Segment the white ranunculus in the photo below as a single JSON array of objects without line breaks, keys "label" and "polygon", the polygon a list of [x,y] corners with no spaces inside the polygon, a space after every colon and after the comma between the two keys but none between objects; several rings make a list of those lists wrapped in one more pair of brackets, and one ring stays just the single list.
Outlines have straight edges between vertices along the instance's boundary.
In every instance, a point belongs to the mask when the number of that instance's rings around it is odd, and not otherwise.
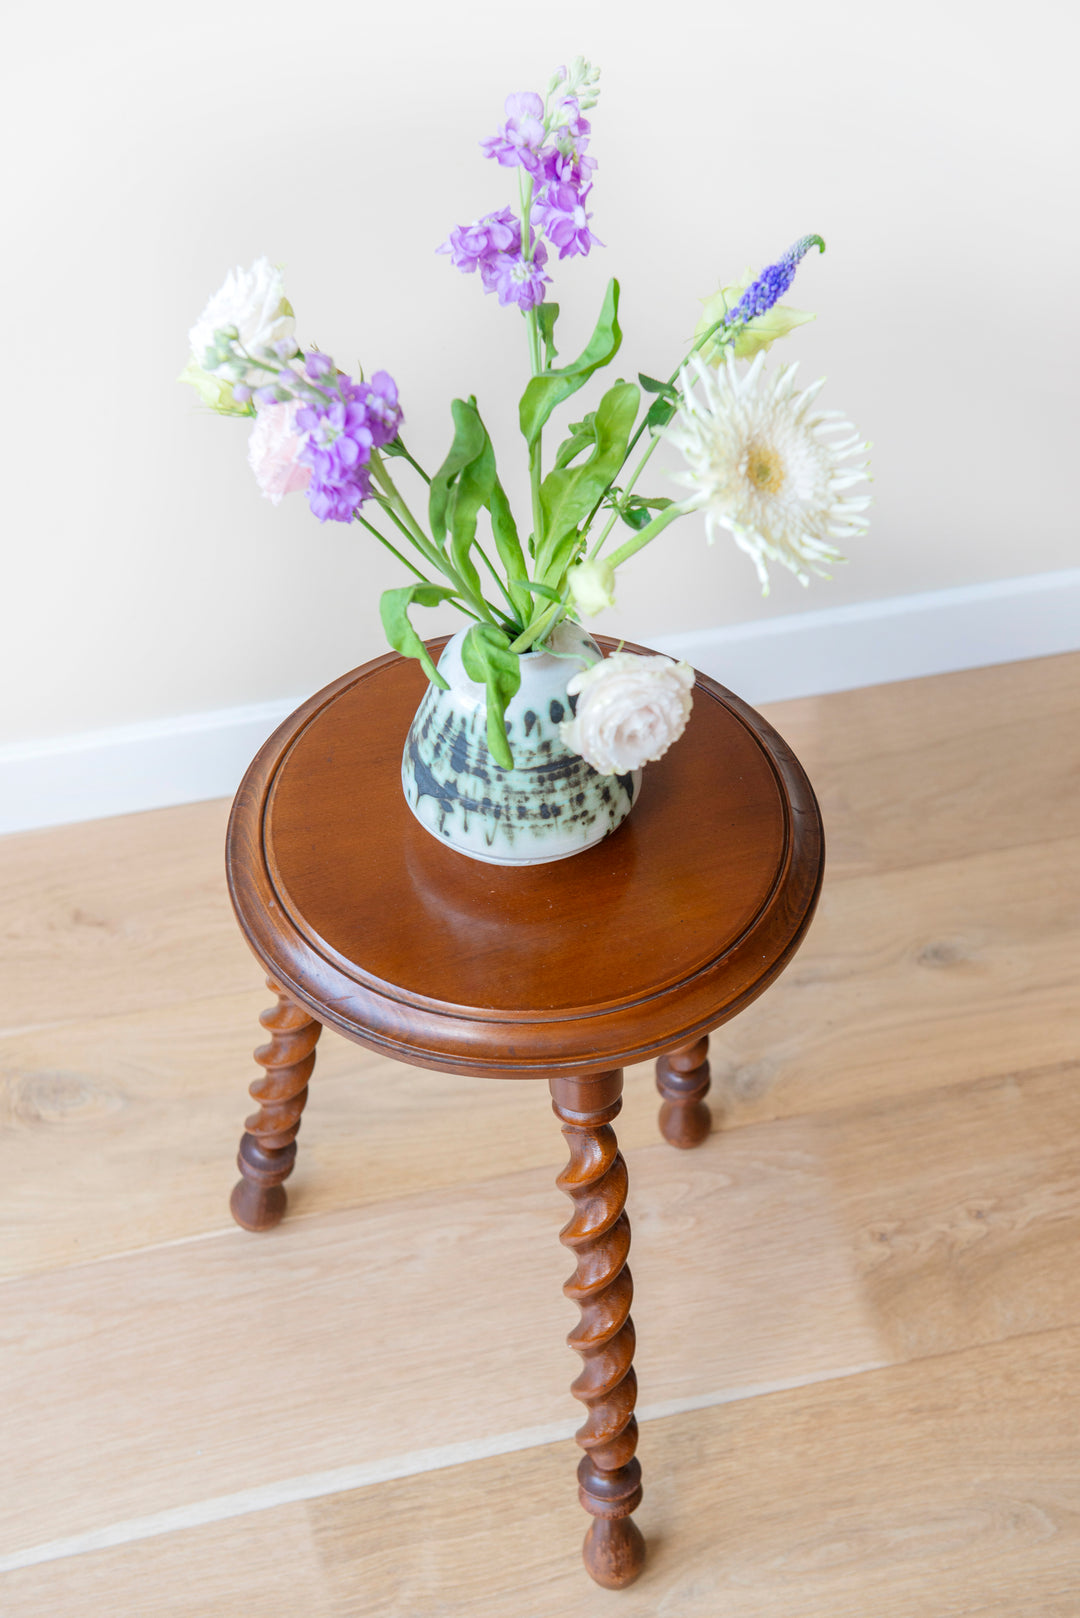
[{"label": "white ranunculus", "polygon": [[685,661],[676,662],[668,657],[617,652],[572,678],[567,685],[568,695],[577,698],[574,717],[560,725],[561,740],[602,775],[625,774],[661,757],[684,730],[691,710],[694,672]]},{"label": "white ranunculus", "polygon": [[189,334],[192,352],[198,364],[210,374],[223,374],[228,367],[220,362],[220,332],[236,330],[240,345],[250,354],[294,336],[294,315],[284,295],[283,271],[262,256],[247,271],[238,267],[229,272],[222,286],[210,299],[202,315]]}]

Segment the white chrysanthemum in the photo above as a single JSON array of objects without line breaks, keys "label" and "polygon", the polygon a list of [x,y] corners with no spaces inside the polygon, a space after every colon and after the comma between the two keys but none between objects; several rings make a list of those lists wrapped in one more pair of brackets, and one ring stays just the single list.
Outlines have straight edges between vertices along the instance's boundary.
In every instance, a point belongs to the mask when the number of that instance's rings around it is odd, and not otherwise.
[{"label": "white chrysanthemum", "polygon": [[679,377],[683,403],[667,435],[686,457],[690,470],[674,476],[698,491],[697,503],[705,510],[707,535],[711,544],[722,527],[754,561],[764,592],[768,591],[767,561],[783,564],[807,585],[808,570],[825,575],[823,564],[845,560],[832,542],[861,534],[869,525],[861,514],[870,503],[868,496],[849,494],[853,486],[869,480],[865,467],[843,464],[870,448],[837,411],[814,411],[813,405],[824,378],[800,393],[794,387],[795,363],[771,377],[763,373],[763,353],[742,373],[731,355],[717,372],[712,372],[695,356]]},{"label": "white chrysanthemum", "polygon": [[293,336],[295,324],[293,313],[285,297],[283,272],[264,256],[257,260],[248,271],[238,268],[230,271],[220,289],[211,297],[202,315],[189,334],[192,352],[199,366],[212,375],[227,375],[229,380],[244,380],[229,373],[237,369],[235,362],[222,361],[219,333],[236,329],[240,346],[250,355]]}]

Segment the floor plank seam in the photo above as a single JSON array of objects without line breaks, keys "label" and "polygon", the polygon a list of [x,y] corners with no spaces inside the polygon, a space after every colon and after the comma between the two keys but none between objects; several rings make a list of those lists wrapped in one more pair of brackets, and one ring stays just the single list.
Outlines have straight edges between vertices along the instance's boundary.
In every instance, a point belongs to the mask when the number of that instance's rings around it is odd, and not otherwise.
[{"label": "floor plank seam", "polygon": [[[579,1420],[573,1415],[563,1421],[383,1459],[282,1480],[58,1539],[0,1556],[0,1574],[255,1513],[487,1459],[571,1440]],[[760,1384],[641,1405],[636,1412],[640,1425],[696,1411],[852,1378],[890,1368],[890,1361],[884,1360]]]}]

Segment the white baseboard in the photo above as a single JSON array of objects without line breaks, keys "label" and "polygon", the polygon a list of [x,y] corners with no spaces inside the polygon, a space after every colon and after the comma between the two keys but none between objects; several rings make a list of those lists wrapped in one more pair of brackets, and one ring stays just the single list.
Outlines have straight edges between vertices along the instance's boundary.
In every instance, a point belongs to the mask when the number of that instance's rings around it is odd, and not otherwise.
[{"label": "white baseboard", "polygon": [[641,639],[661,651],[685,659],[755,705],[1072,651],[1080,649],[1080,568],[1076,568],[787,616],[766,621]]},{"label": "white baseboard", "polygon": [[[1080,568],[686,633],[639,636],[642,642],[691,662],[755,705],[1080,649]],[[278,700],[0,748],[0,832],[25,830],[232,795],[257,748],[302,699]]]}]

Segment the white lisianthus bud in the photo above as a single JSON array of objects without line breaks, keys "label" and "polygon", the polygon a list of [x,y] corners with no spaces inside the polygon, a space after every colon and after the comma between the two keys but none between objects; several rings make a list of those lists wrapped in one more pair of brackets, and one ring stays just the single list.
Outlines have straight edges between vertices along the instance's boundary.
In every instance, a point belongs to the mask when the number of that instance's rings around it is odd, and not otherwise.
[{"label": "white lisianthus bud", "polygon": [[667,657],[617,652],[572,678],[567,685],[568,696],[577,698],[573,718],[560,724],[562,742],[603,775],[626,774],[660,758],[684,731],[691,710],[694,670],[684,661],[676,662]]},{"label": "white lisianthus bud", "polygon": [[247,270],[237,268],[229,272],[222,286],[212,297],[189,335],[192,352],[197,364],[211,374],[228,374],[231,380],[242,380],[233,374],[237,366],[226,359],[235,341],[250,355],[293,337],[295,323],[292,309],[284,295],[284,283],[281,269],[262,256]]},{"label": "white lisianthus bud", "polygon": [[222,377],[210,375],[197,365],[194,359],[189,359],[188,364],[176,380],[194,387],[203,403],[220,415],[253,416],[254,407],[235,398],[232,385]]},{"label": "white lisianthus bud", "polygon": [[572,603],[579,612],[586,616],[594,616],[606,607],[614,606],[615,570],[608,561],[584,559],[569,571],[567,578]]}]

